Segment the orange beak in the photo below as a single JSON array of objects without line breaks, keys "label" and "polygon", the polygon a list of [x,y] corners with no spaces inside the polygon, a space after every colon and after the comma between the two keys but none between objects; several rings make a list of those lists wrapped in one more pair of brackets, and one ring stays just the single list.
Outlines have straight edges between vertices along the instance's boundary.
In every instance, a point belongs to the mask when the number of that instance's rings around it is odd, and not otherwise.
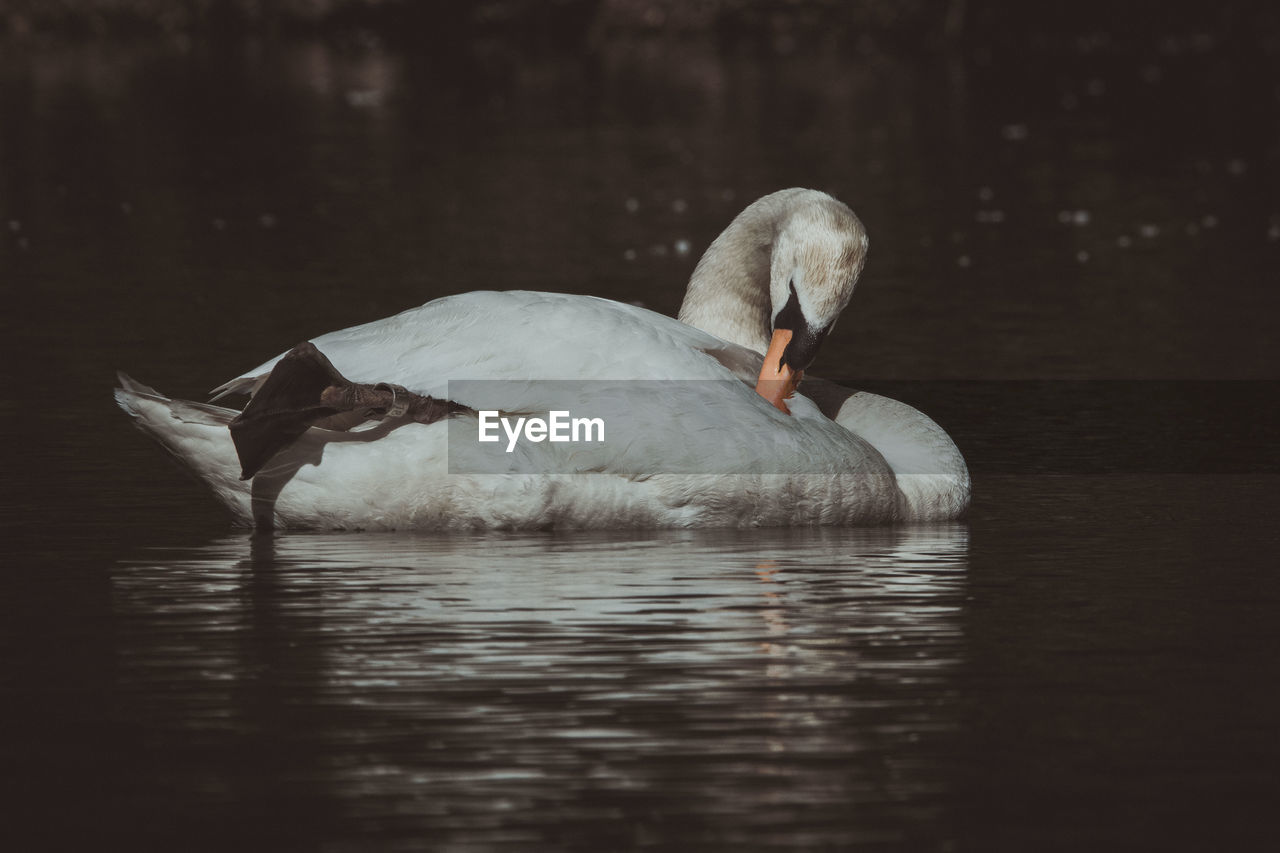
[{"label": "orange beak", "polygon": [[802,377],[802,371],[792,371],[790,367],[781,363],[782,355],[792,336],[792,330],[777,329],[774,333],[758,378],[756,391],[778,409],[785,413],[791,414],[785,401],[794,394]]}]

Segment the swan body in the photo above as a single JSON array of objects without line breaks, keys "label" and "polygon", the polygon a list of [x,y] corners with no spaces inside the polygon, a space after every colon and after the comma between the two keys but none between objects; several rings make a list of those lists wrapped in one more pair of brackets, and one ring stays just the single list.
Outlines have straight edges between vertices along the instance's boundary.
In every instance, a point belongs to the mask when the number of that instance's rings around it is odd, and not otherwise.
[{"label": "swan body", "polygon": [[[821,192],[788,189],[753,204],[713,244],[695,271],[680,319],[595,297],[533,292],[476,292],[442,298],[392,317],[323,335],[311,341],[346,379],[359,383],[393,383],[415,393],[453,401],[470,410],[429,424],[390,418],[345,430],[311,428],[246,482],[227,426],[240,413],[220,406],[171,399],[122,375],[115,398],[136,423],[201,478],[240,522],[259,526],[345,528],[743,527],[945,520],[961,515],[969,501],[969,474],[955,444],[933,421],[909,406],[877,395],[839,391],[824,409],[801,393],[772,402],[751,383],[769,371],[770,333],[793,344],[778,347],[773,367],[796,374],[789,391],[850,295],[866,251],[865,233],[848,208]],[[556,409],[609,414],[604,442],[521,442],[509,452],[474,441],[480,410],[545,414]],[[282,355],[216,388],[218,394],[257,391]]]}]

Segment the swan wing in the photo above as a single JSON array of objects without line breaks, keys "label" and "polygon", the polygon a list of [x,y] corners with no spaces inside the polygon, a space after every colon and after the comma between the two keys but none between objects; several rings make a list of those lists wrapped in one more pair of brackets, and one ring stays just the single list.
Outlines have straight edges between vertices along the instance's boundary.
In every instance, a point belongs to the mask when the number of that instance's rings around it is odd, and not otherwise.
[{"label": "swan wing", "polygon": [[[505,292],[471,292],[443,298],[391,317],[322,335],[311,340],[346,378],[362,383],[393,382],[421,394],[446,397],[448,380],[562,379],[566,380],[681,379],[728,379],[745,372],[726,368],[729,350],[742,350],[732,358],[749,365],[754,354],[670,318],[642,308],[588,296],[519,291]],[[252,391],[282,357],[283,353],[213,390],[215,395]]]}]

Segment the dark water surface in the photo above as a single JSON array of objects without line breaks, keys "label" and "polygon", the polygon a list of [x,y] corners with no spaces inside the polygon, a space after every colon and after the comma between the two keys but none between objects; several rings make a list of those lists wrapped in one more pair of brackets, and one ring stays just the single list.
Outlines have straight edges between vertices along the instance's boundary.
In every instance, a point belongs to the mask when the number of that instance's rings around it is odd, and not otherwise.
[{"label": "dark water surface", "polygon": [[[169,849],[973,849],[1270,849],[1279,755],[1276,416],[1280,151],[1277,40],[1264,34],[1156,30],[1139,36],[1087,32],[1016,47],[995,40],[940,49],[866,38],[624,40],[567,53],[537,41],[485,40],[414,54],[363,44],[189,42],[126,46],[6,42],[0,52],[0,352],[6,366],[3,513],[7,552],[0,578],[5,833]],[[109,395],[116,368],[190,398],[308,336],[394,313],[440,295],[486,287],[592,292],[674,313],[696,256],[745,203],[792,184],[825,188],[854,206],[872,234],[871,258],[859,292],[814,369],[892,392],[936,415],[958,440],[975,470],[975,509],[962,524],[902,529],[437,536],[320,534],[256,537],[229,529],[223,512],[116,412]]]}]

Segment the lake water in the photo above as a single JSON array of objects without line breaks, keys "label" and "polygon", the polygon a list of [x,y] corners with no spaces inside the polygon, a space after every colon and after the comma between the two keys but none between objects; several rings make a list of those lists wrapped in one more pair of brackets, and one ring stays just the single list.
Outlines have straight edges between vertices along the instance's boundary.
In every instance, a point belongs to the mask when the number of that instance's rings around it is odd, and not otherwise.
[{"label": "lake water", "polygon": [[[6,831],[68,842],[179,848],[347,849],[1262,849],[1277,791],[1277,416],[1280,105],[1275,37],[1157,30],[925,48],[872,37],[606,39],[580,49],[496,35],[416,53],[356,42],[5,43],[0,54],[0,343],[7,368],[3,519],[8,553],[1,579]],[[698,253],[748,201],[782,186],[816,186],[850,203],[867,225],[873,248],[863,282],[813,372],[902,397],[935,416],[957,439],[974,469],[975,507],[959,524],[893,529],[433,535],[248,534],[129,424],[110,399],[114,369],[190,399],[300,340],[464,290],[524,288],[594,293],[674,313]]]}]

